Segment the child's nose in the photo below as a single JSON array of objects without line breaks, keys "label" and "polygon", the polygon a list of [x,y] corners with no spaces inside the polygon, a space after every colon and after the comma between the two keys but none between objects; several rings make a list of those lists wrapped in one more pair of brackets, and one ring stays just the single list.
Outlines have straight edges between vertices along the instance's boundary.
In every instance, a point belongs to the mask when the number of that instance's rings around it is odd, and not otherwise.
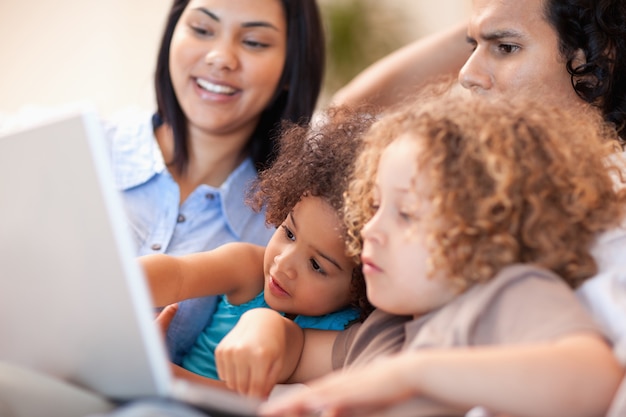
[{"label": "child's nose", "polygon": [[277,272],[286,277],[290,279],[294,279],[297,275],[295,265],[295,255],[290,251],[286,250],[275,256],[274,261],[277,267]]}]

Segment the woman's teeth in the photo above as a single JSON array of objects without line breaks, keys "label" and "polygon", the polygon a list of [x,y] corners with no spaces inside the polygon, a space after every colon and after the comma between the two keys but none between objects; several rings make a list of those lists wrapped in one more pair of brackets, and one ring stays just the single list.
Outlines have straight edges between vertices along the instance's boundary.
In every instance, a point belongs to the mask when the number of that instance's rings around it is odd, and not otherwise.
[{"label": "woman's teeth", "polygon": [[230,95],[234,94],[237,90],[231,87],[220,85],[214,84],[208,81],[199,78],[195,80],[199,86],[203,89],[212,93]]}]

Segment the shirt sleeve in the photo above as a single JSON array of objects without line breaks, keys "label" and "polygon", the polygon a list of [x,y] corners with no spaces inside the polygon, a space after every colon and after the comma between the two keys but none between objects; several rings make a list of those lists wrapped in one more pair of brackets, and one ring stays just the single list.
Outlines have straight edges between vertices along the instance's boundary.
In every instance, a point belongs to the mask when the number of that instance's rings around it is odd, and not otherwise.
[{"label": "shirt sleeve", "polygon": [[477,298],[467,331],[468,345],[495,344],[518,344],[554,340],[573,333],[588,332],[604,335],[590,314],[578,300],[574,292],[557,276],[549,271],[526,265],[519,265],[505,270],[498,279],[485,289]]},{"label": "shirt sleeve", "polygon": [[405,338],[404,324],[409,321],[410,317],[391,315],[376,309],[362,324],[356,324],[339,333],[333,346],[332,361],[333,369],[336,369],[368,363],[377,358],[399,351],[403,346]]}]

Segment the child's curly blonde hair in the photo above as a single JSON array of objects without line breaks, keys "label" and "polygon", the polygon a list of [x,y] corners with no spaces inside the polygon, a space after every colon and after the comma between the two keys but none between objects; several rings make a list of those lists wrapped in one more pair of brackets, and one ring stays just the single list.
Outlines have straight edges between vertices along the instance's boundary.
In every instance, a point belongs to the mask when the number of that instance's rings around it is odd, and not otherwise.
[{"label": "child's curly blonde hair", "polygon": [[[346,222],[351,238],[350,246],[352,253],[360,253],[362,247],[359,231],[373,215],[372,191],[380,156],[386,146],[400,136],[409,135],[419,143],[417,164],[420,181],[427,181],[428,191],[419,198],[428,198],[432,205],[429,217],[420,221],[420,227],[429,227],[430,271],[442,271],[463,290],[475,283],[489,281],[501,268],[514,263],[531,263],[555,271],[573,288],[596,273],[596,264],[589,251],[596,234],[618,224],[626,213],[626,190],[622,187],[624,167],[618,148],[616,134],[592,114],[569,114],[561,109],[528,101],[496,101],[447,92],[422,97],[416,103],[385,117],[374,125],[365,138],[364,150],[357,160],[353,179],[346,197]],[[444,228],[431,226],[444,224]]]},{"label": "child's curly blonde hair", "polygon": [[[327,202],[336,212],[340,221],[343,217],[344,201],[343,195],[347,189],[350,175],[356,158],[362,146],[362,136],[375,120],[369,113],[370,108],[362,107],[354,109],[346,107],[332,107],[320,115],[321,122],[312,126],[304,127],[294,123],[284,122],[280,135],[278,154],[271,167],[261,172],[248,193],[247,202],[256,211],[266,208],[266,224],[279,227],[300,200],[305,196],[316,196]],[[352,275],[352,304],[360,309],[362,318],[366,317],[373,308],[367,299],[361,267],[360,258],[356,255],[353,259],[355,265]],[[347,241],[347,230],[340,231]]]}]

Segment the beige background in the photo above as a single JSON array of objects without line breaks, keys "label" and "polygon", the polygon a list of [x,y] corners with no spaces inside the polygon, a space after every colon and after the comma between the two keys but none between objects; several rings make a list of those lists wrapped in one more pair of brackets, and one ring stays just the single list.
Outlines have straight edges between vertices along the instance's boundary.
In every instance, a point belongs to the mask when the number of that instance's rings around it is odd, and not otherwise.
[{"label": "beige background", "polygon": [[[152,77],[157,45],[171,0],[0,0],[0,113],[13,113],[33,106],[50,107],[85,100],[92,101],[104,115],[128,106],[153,107]],[[454,23],[467,17],[470,0],[385,0],[385,7],[398,8],[412,16],[411,36],[418,37]]]}]

